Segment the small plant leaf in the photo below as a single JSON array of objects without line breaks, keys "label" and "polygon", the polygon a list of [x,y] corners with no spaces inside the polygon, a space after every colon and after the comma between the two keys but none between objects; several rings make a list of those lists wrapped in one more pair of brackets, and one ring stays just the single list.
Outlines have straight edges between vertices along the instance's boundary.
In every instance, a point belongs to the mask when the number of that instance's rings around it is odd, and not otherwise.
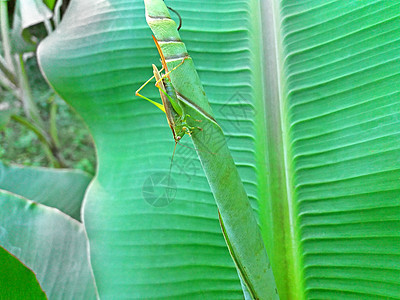
[{"label": "small plant leaf", "polygon": [[0,190],[0,245],[17,258],[34,272],[44,291],[50,299],[68,298],[73,299],[96,299],[94,282],[89,265],[87,253],[87,241],[82,224],[57,210],[31,201],[11,193]]}]

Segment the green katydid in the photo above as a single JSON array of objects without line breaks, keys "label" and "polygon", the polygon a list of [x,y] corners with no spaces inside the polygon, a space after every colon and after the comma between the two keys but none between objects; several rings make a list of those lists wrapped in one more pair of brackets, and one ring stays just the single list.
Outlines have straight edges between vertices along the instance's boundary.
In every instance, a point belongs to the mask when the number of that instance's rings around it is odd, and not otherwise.
[{"label": "green katydid", "polygon": [[[171,162],[171,166],[176,147],[182,137],[186,134],[190,136],[194,127],[189,126],[186,120],[190,116],[186,114],[180,104],[173,86],[169,77],[169,74],[182,65],[187,57],[184,57],[181,62],[170,71],[168,69],[164,56],[158,43],[154,36],[152,36],[158,50],[163,67],[160,71],[153,63],[153,76],[148,80],[136,91],[136,95],[148,101],[156,106],[165,113],[169,125],[172,131],[175,142],[175,145]],[[162,102],[161,104],[144,96],[139,93],[154,77],[156,81],[155,86],[159,89]],[[164,70],[165,74],[160,73]],[[202,130],[199,126],[197,129]]]}]

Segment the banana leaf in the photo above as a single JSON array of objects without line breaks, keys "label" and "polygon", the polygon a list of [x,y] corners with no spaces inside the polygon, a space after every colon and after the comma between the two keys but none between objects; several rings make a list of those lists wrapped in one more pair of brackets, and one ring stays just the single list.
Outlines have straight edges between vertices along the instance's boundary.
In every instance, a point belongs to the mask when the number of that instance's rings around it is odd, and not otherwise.
[{"label": "banana leaf", "polygon": [[11,33],[13,45],[13,52],[18,53],[31,52],[35,50],[37,45],[37,39],[34,38],[29,31],[28,28],[34,25],[44,22],[52,18],[52,13],[42,0],[17,0],[13,18],[13,24]]},{"label": "banana leaf", "polygon": [[30,167],[13,164],[7,165],[0,162],[0,189],[6,190],[31,200],[48,206],[57,208],[63,212],[79,221],[81,220],[81,207],[85,192],[91,178],[88,174],[80,170],[64,169],[57,169],[38,167]]},{"label": "banana leaf", "polygon": [[[400,223],[400,157],[399,140],[400,100],[399,3],[386,1],[254,1],[171,1],[167,3],[181,14],[183,22],[180,34],[196,66],[216,119],[221,126],[261,229],[281,299],[400,299],[399,229]],[[152,74],[151,63],[159,64],[159,58],[145,21],[143,1],[73,1],[56,32],[39,46],[38,53],[42,69],[56,91],[81,114],[90,129],[96,145],[99,167],[85,199],[84,220],[90,243],[91,261],[101,297],[112,298],[117,290],[119,297],[178,299],[230,299],[243,298],[238,278],[219,228],[217,210],[207,182],[189,139],[184,138],[178,147],[172,166],[173,185],[166,185],[174,142],[164,116],[157,108],[134,97],[134,93]],[[150,86],[142,91],[148,98],[157,99],[158,90]]]},{"label": "banana leaf", "polygon": [[[87,249],[87,241],[82,224],[56,209],[47,207],[6,191],[0,190],[0,245],[35,273],[37,280],[49,299],[96,299],[96,291],[92,274],[89,265]],[[8,299],[4,293],[1,289],[0,299]]]}]

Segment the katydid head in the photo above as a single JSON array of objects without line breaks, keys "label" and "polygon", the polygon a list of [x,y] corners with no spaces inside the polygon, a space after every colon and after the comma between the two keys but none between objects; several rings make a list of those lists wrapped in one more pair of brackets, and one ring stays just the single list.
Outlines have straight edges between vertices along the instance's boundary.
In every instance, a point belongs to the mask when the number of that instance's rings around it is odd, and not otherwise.
[{"label": "katydid head", "polygon": [[181,140],[185,133],[183,130],[178,127],[175,127],[175,134],[174,139],[176,143],[179,143],[180,139]]}]

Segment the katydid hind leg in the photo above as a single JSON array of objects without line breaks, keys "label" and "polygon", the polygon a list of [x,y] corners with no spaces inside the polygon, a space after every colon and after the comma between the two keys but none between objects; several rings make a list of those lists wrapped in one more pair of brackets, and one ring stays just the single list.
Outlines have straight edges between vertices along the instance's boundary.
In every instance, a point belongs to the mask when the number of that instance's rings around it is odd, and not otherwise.
[{"label": "katydid hind leg", "polygon": [[136,96],[138,96],[143,99],[148,101],[157,107],[162,111],[165,113],[165,110],[163,105],[159,103],[144,96],[138,93],[136,93]]},{"label": "katydid hind leg", "polygon": [[[151,77],[144,83],[142,85],[138,90],[136,90],[135,94],[136,96],[140,96],[139,92],[154,78],[155,78],[155,75],[154,75]],[[159,71],[161,72],[164,68],[163,68]]]},{"label": "katydid hind leg", "polygon": [[[163,105],[140,94],[139,92],[154,78],[156,77],[154,75],[144,83],[135,93],[135,95],[150,102],[151,103],[156,106],[165,113],[165,110]],[[159,70],[162,71],[163,69]]]}]

